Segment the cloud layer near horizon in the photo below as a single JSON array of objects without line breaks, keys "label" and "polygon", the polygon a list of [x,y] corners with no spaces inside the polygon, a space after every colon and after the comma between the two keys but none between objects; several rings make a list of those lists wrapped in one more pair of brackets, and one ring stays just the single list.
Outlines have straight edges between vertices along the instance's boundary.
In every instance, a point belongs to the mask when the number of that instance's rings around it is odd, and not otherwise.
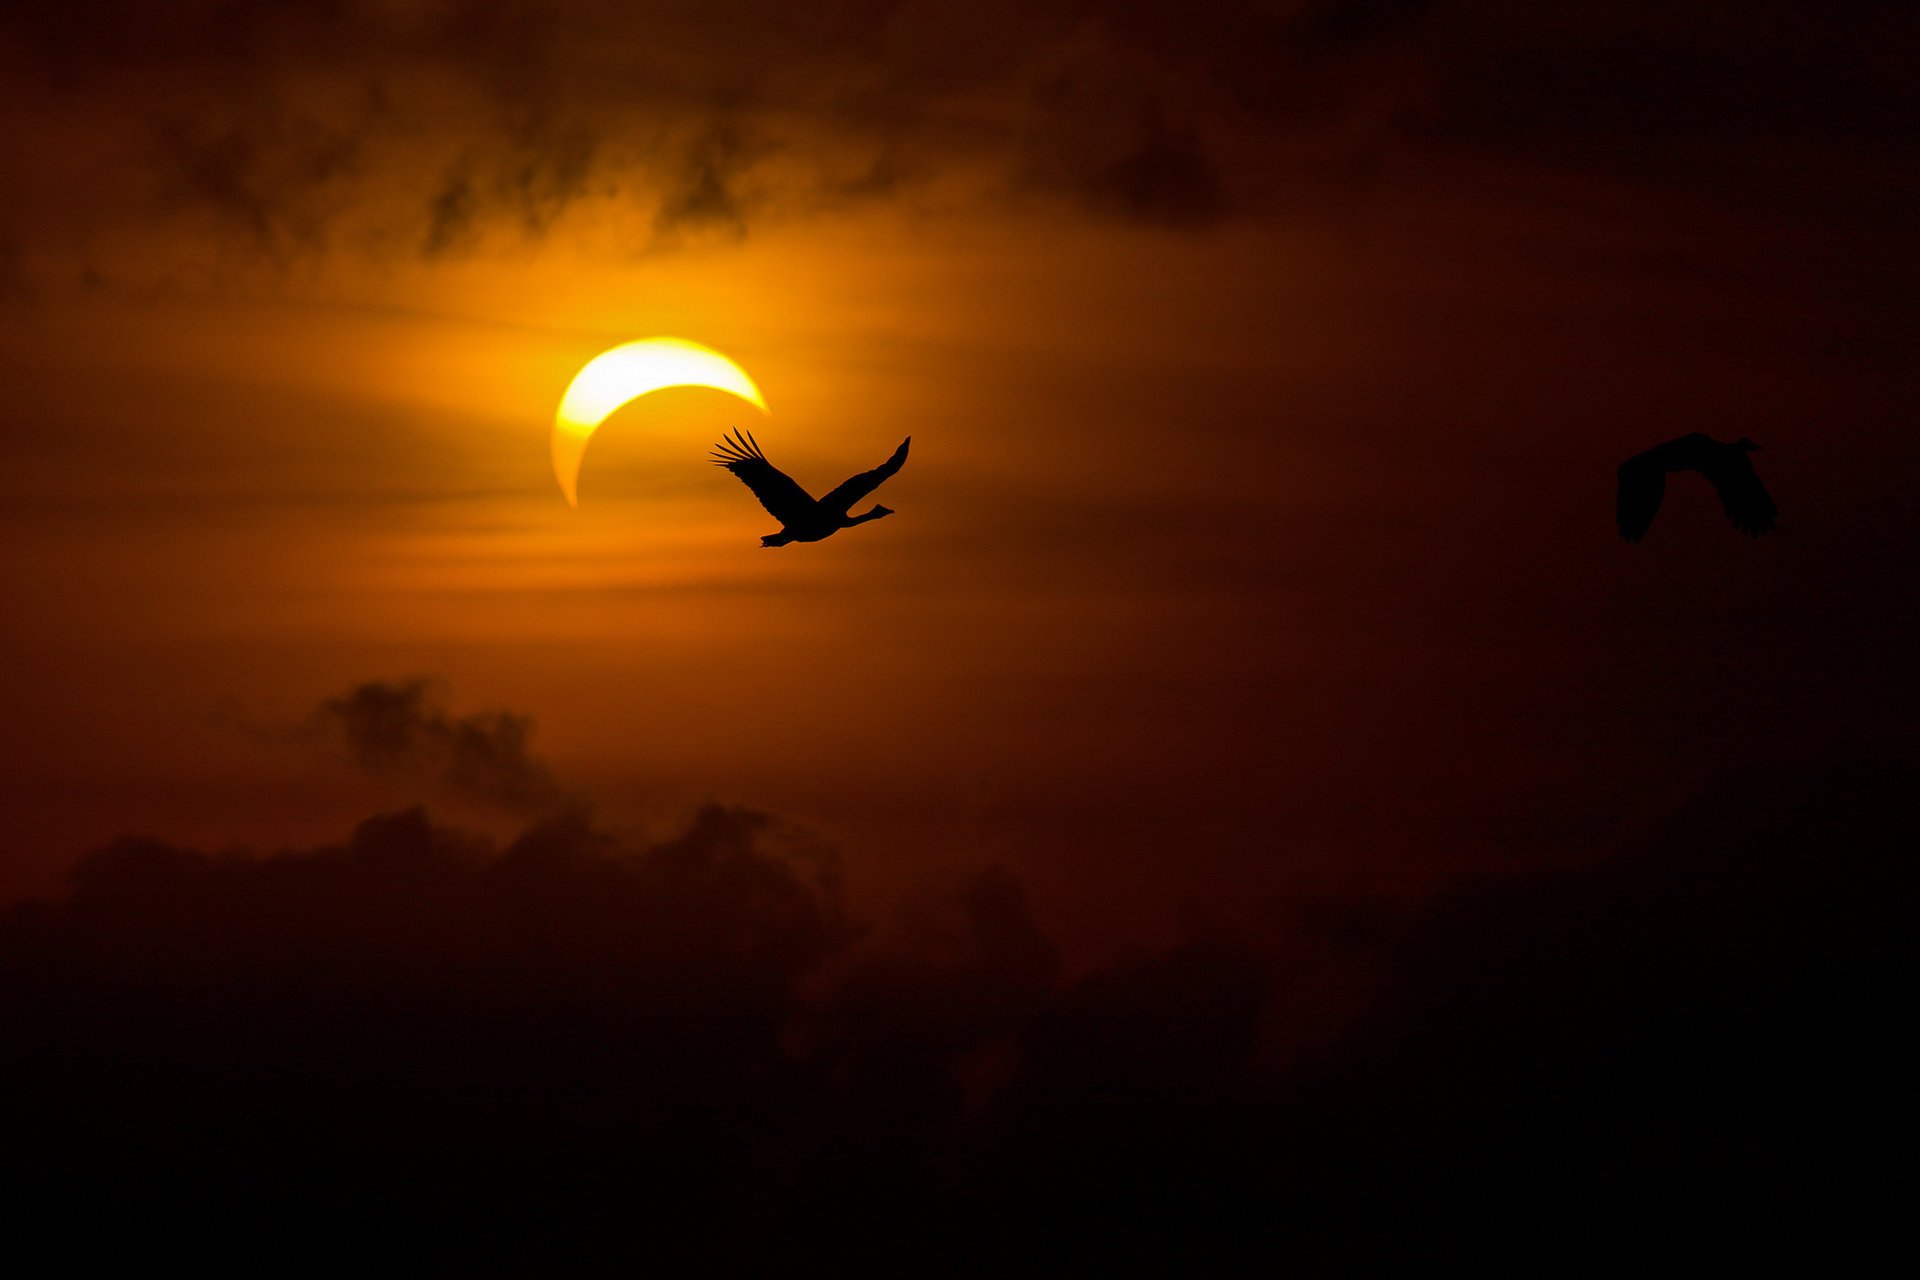
[{"label": "cloud layer near horizon", "polygon": [[[344,843],[249,857],[127,837],[86,857],[66,898],[0,912],[0,1123],[35,1245],[106,1265],[251,1263],[286,1272],[469,1259],[556,1269],[643,1264],[720,1269],[809,1261],[967,1273],[1016,1258],[1048,1263],[1230,1258],[1262,1246],[1275,1261],[1391,1269],[1417,1258],[1555,1271],[1662,1260],[1864,1256],[1893,1221],[1874,1194],[1887,1112],[1910,1076],[1895,1047],[1911,994],[1897,884],[1916,835],[1912,759],[1885,743],[1733,774],[1692,801],[1647,846],[1580,872],[1512,875],[1446,896],[1410,931],[1378,913],[1275,917],[1273,936],[1204,933],[1065,976],[1016,879],[992,869],[927,892],[890,927],[851,918],[829,853],[766,814],[712,805],[667,837],[644,839],[563,814],[499,844],[409,810],[366,819]],[[1325,974],[1301,977],[1318,938],[1384,975],[1346,1017],[1350,1032],[1303,1055],[1288,1038]]]}]

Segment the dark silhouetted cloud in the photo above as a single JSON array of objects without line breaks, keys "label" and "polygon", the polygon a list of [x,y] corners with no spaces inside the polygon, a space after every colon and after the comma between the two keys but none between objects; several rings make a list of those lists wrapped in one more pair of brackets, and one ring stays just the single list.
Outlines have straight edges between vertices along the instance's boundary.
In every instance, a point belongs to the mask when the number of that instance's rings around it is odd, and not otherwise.
[{"label": "dark silhouetted cloud", "polygon": [[[1292,940],[1204,933],[1067,976],[1013,876],[990,869],[914,893],[882,927],[850,920],[832,853],[768,814],[710,805],[668,837],[647,840],[562,813],[501,844],[407,810],[367,819],[340,845],[212,855],[161,840],[122,838],[81,861],[67,897],[0,912],[0,1113],[21,1258],[46,1245],[70,1266],[263,1265],[283,1273],[482,1264],[564,1273],[632,1266],[725,1272],[804,1264],[972,1275],[999,1265],[1225,1264],[1254,1250],[1277,1266],[1382,1274],[1435,1263],[1559,1275],[1697,1263],[1858,1262],[1891,1240],[1902,1219],[1882,1171],[1904,1152],[1892,1119],[1910,1082],[1906,863],[1919,835],[1912,753],[1882,742],[1735,774],[1695,799],[1640,848],[1585,870],[1513,875],[1458,890],[1410,927],[1403,908],[1348,900],[1274,915]],[[1387,975],[1338,1043],[1284,1053],[1291,971],[1325,942],[1371,954]],[[450,759],[461,730],[410,686],[371,684],[329,711],[371,760]]]},{"label": "dark silhouetted cloud", "polygon": [[439,793],[521,814],[544,812],[567,801],[546,763],[532,751],[533,721],[525,715],[497,710],[454,716],[443,707],[436,687],[426,679],[368,682],[322,702],[311,719],[311,731],[321,739],[341,744],[356,764],[369,773],[425,784]]},{"label": "dark silhouetted cloud", "polygon": [[1568,1268],[1603,1275],[1647,1262],[1860,1267],[1898,1228],[1885,1176],[1894,1163],[1893,1108],[1913,1068],[1904,1030],[1916,991],[1905,935],[1909,853],[1920,836],[1914,752],[1902,743],[1837,747],[1814,761],[1749,767],[1724,778],[1685,806],[1643,846],[1601,867],[1493,881],[1452,897],[1403,943],[1386,987],[1341,1051],[1315,1069],[1295,1135],[1305,1165],[1297,1193],[1306,1212],[1378,1203],[1393,1230],[1351,1242],[1357,1269],[1416,1256],[1466,1258],[1511,1274]]}]

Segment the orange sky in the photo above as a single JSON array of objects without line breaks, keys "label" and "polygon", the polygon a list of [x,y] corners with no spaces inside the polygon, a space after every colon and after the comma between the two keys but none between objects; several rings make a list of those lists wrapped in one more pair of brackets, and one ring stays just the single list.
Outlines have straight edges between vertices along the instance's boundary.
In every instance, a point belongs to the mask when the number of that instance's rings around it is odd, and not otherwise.
[{"label": "orange sky", "polygon": [[[762,29],[723,75],[711,18],[678,11],[646,94],[600,6],[530,37],[529,82],[489,58],[511,25],[420,44],[433,7],[363,6],[364,65],[304,53],[301,11],[235,35],[260,72],[130,44],[78,62],[56,17],[14,34],[22,131],[7,142],[32,192],[9,217],[2,593],[8,604],[5,885],[38,891],[80,850],[132,828],[215,845],[320,839],[408,790],[316,755],[293,731],[322,699],[368,679],[433,678],[454,708],[526,712],[555,774],[618,816],[659,825],[712,795],[788,814],[845,846],[857,883],[879,896],[955,866],[1013,863],[1063,936],[1111,939],[1326,886],[1417,887],[1460,868],[1566,855],[1611,839],[1749,745],[1714,722],[1757,703],[1785,742],[1871,728],[1910,703],[1881,678],[1903,650],[1911,585],[1909,367],[1891,337],[1903,308],[1873,221],[1842,237],[1816,207],[1861,204],[1849,149],[1807,143],[1780,199],[1754,204],[1738,164],[1623,171],[1594,140],[1556,166],[1469,95],[1451,99],[1403,67],[1398,44],[1301,59],[1307,104],[1276,105],[1238,71],[1226,37],[1162,59],[1141,50],[1143,11],[1095,21],[1065,9],[970,49],[940,5],[902,9],[871,55],[793,28]],[[911,462],[879,495],[899,517],[816,545],[761,551],[770,521],[704,451],[749,409],[713,392],[670,392],[622,409],[596,438],[573,513],[546,466],[546,428],[568,378],[598,350],[651,333],[688,336],[737,358],[774,408],[756,433],[776,464],[823,488],[915,438]],[[1608,519],[1613,464],[1627,453],[1691,428],[1756,438],[1787,517],[1764,546],[1729,537],[1703,494],[1678,492],[1649,546],[1623,551]],[[1437,46],[1470,66],[1471,22]],[[176,116],[151,125],[143,112],[180,85]]]},{"label": "orange sky", "polygon": [[[1913,1234],[1887,1189],[1909,1093],[1920,706],[1920,360],[1920,5],[1660,0],[11,0],[0,12],[0,1154],[19,1272],[126,1274],[1235,1274],[1253,1256],[1301,1273],[1541,1275],[1868,1270]],[[550,461],[562,393],[597,353],[659,334],[710,345],[745,368],[772,414],[713,389],[671,388],[621,407],[597,429],[572,508]],[[1703,475],[1673,475],[1648,536],[1629,545],[1615,526],[1620,463],[1691,432],[1752,443],[1778,528],[1742,537]],[[912,449],[874,497],[891,517],[770,550],[774,519],[708,452],[736,425],[814,493]]]}]

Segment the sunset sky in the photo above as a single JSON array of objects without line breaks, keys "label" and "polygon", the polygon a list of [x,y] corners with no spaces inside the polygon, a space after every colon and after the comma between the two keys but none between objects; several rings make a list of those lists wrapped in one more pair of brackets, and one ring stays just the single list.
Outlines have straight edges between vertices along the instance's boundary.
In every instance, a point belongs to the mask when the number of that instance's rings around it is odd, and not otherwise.
[{"label": "sunset sky", "polygon": [[[457,4],[420,0],[46,3],[0,18],[0,388],[0,597],[6,601],[0,894],[59,901],[83,855],[130,834],[254,858],[341,842],[365,817],[423,803],[435,822],[501,839],[563,807],[636,841],[669,839],[709,802],[765,814],[833,850],[851,914],[911,934],[919,904],[982,872],[1009,877],[1071,976],[1218,929],[1271,954],[1274,922],[1361,901],[1397,918],[1466,883],[1607,865],[1729,774],[1912,745],[1920,460],[1914,429],[1919,24],[1908,6],[1471,0],[614,2]],[[553,411],[573,374],[600,350],[672,334],[724,351],[758,382],[771,416],[713,390],[669,390],[626,405],[596,436],[571,510],[547,462]],[[1649,539],[1627,547],[1612,527],[1614,466],[1629,454],[1688,431],[1759,441],[1755,462],[1783,511],[1773,537],[1737,535],[1699,477],[1676,477]],[[875,496],[898,515],[815,544],[761,550],[775,523],[705,453],[736,423],[816,494],[914,440],[908,465]],[[412,737],[369,747],[353,708],[383,697]]]}]

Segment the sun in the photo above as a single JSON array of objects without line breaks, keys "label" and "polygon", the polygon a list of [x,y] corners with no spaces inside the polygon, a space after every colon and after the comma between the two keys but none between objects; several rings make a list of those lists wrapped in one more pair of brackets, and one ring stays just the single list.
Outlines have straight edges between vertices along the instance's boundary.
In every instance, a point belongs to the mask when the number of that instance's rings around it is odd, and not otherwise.
[{"label": "sun", "polygon": [[733,394],[770,413],[763,395],[745,371],[719,351],[677,337],[654,337],[622,344],[595,357],[584,366],[568,386],[557,411],[551,439],[552,460],[557,481],[569,504],[576,508],[579,473],[584,452],[598,426],[618,408],[637,397],[669,387],[691,386],[708,387]]}]

